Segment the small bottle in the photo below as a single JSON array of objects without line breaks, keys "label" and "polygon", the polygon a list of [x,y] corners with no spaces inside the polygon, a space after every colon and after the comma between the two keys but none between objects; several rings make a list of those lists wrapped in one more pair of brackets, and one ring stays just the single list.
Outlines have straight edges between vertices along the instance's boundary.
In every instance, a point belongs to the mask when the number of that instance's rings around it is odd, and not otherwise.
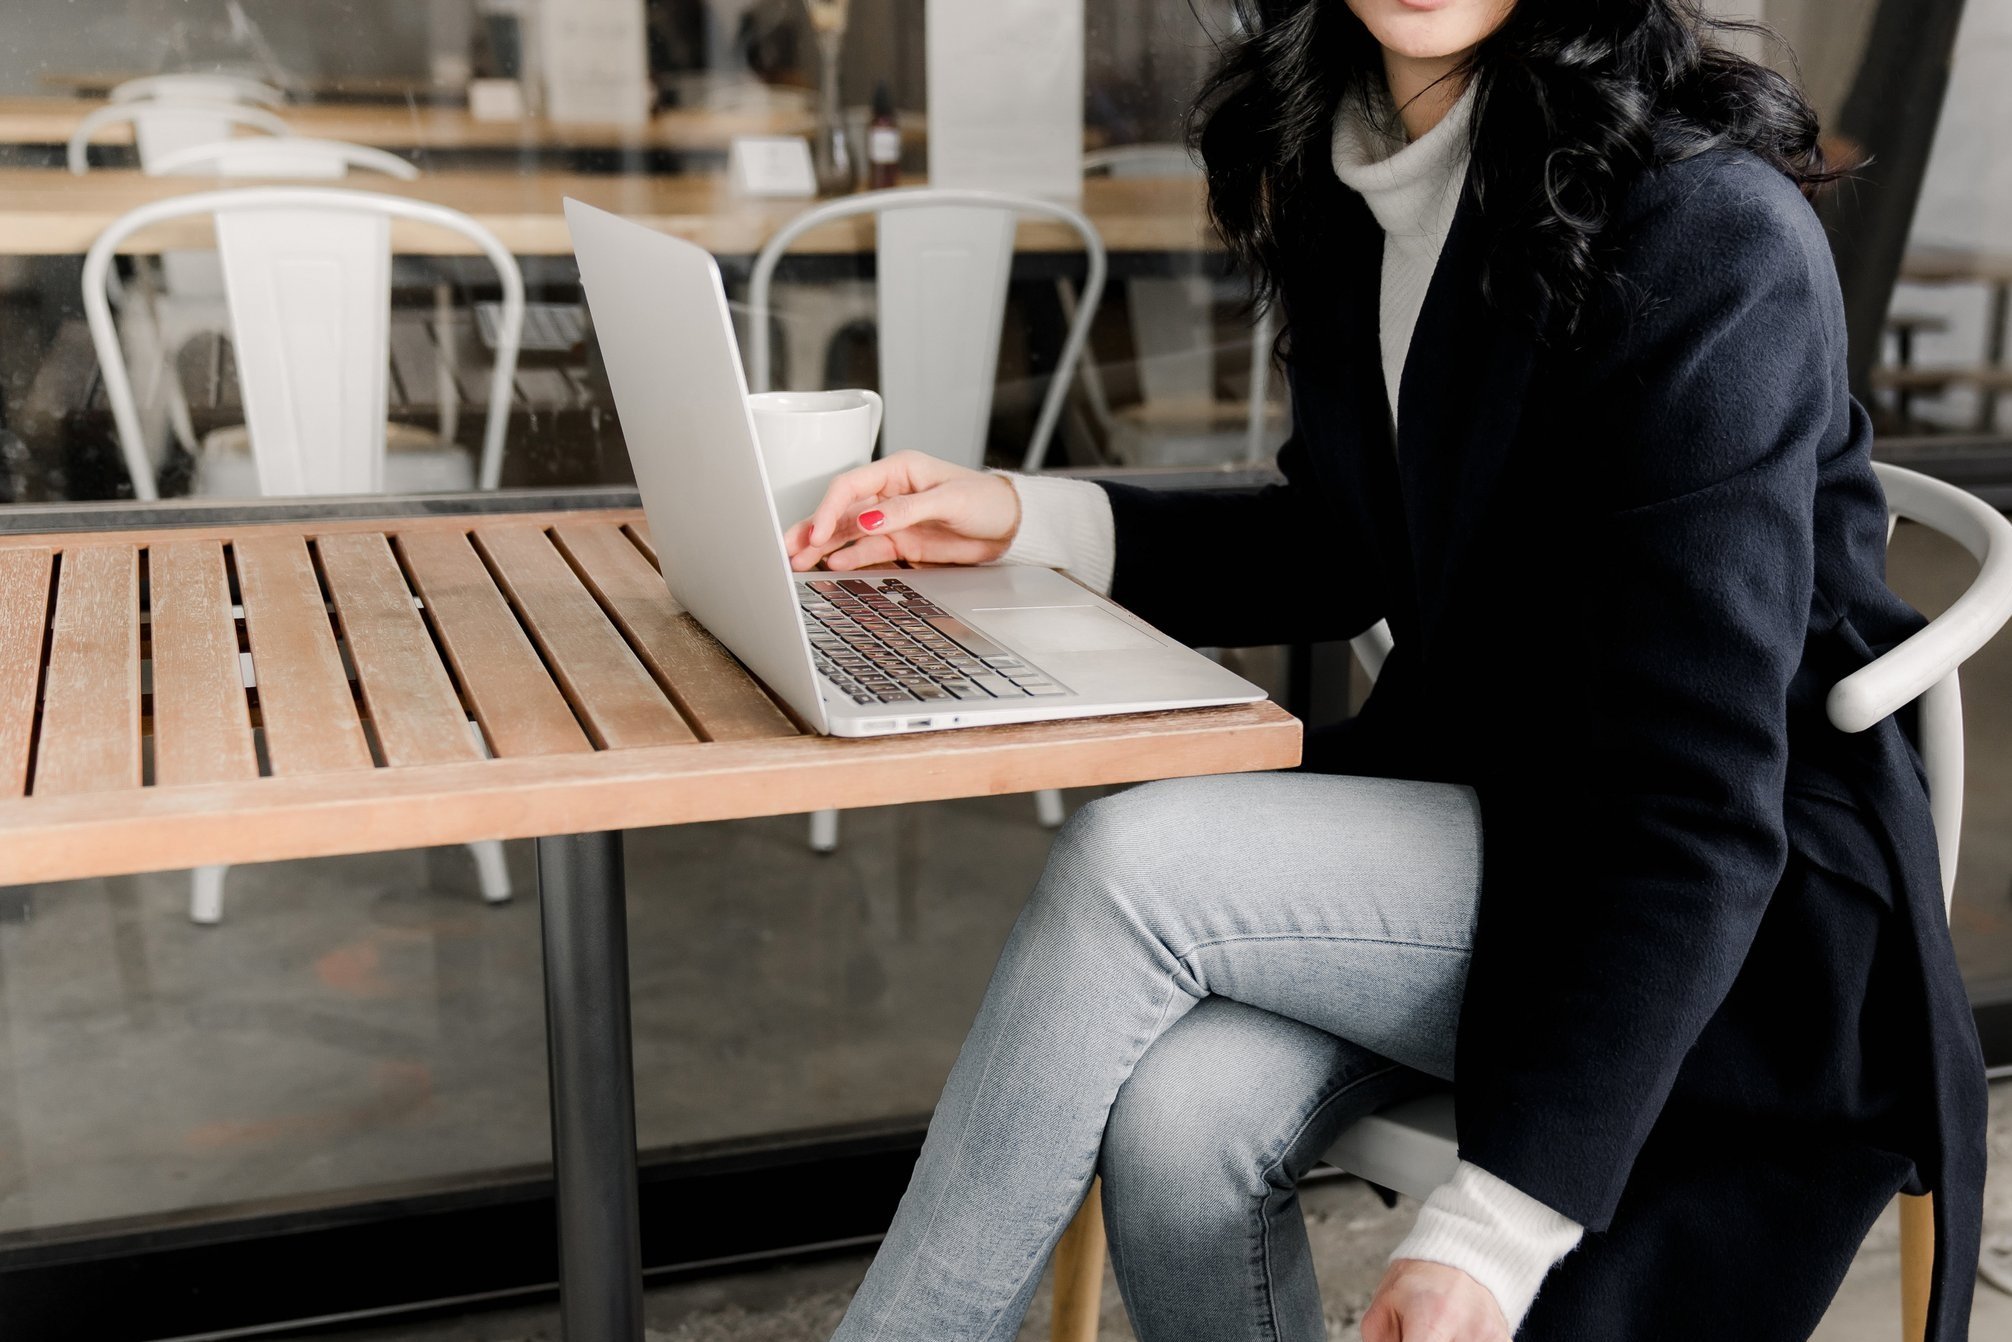
[{"label": "small bottle", "polygon": [[868,187],[875,190],[892,188],[898,184],[902,151],[902,144],[889,85],[883,81],[877,85],[873,102],[873,114],[867,130]]}]

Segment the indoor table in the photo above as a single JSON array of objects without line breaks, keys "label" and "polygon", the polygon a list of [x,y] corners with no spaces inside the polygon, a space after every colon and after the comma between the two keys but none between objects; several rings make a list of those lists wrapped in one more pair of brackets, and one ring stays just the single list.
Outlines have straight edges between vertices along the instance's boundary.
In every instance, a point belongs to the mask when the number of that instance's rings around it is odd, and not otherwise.
[{"label": "indoor table", "polygon": [[[498,120],[477,119],[463,104],[438,105],[416,100],[338,101],[287,104],[275,109],[293,135],[338,140],[392,150],[442,151],[587,149],[592,150],[653,150],[722,155],[739,135],[809,135],[816,119],[809,108],[780,105],[724,109],[682,107],[663,109],[638,124],[560,122],[534,115]],[[0,145],[63,147],[88,114],[103,104],[102,100],[42,95],[0,96]],[[130,125],[105,126],[92,144],[131,144]],[[920,134],[920,113],[904,112],[905,131],[911,139]]]},{"label": "indoor table", "polygon": [[0,885],[518,838],[537,840],[563,1316],[572,1342],[640,1342],[641,1294],[621,829],[1292,766],[1300,753],[1300,724],[1271,703],[851,740],[809,733],[668,595],[641,512],[607,507],[513,512],[509,495],[409,504],[383,499],[193,509],[174,503],[116,509],[116,529],[90,529],[102,509],[71,508],[56,528],[0,536]]},{"label": "indoor table", "polygon": [[[490,230],[517,257],[573,255],[561,202],[570,196],[729,256],[753,255],[781,227],[816,201],[744,201],[731,195],[720,175],[620,175],[482,170],[429,172],[410,182],[359,174],[340,186],[409,197],[462,211]],[[101,169],[79,176],[54,168],[0,168],[0,255],[81,255],[110,223],[143,204],[193,191],[259,184],[254,180],[147,176],[133,169]],[[1177,177],[1087,178],[1080,205],[1113,253],[1189,253],[1221,250],[1207,219],[1202,179],[1198,173]],[[793,254],[872,254],[875,222],[863,216],[815,230],[793,246]],[[122,245],[122,252],[147,253],[176,248],[213,249],[215,236],[207,220],[189,219],[146,230]],[[475,245],[459,235],[401,221],[393,225],[392,246],[402,252],[437,255],[475,255]],[[1067,225],[1029,218],[1020,224],[1020,251],[1080,253],[1081,241]]]}]

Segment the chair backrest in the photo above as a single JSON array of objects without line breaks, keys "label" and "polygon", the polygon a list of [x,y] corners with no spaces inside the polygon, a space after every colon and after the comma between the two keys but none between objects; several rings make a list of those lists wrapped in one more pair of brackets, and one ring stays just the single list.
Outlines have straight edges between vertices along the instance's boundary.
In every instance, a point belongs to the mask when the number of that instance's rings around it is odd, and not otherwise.
[{"label": "chair backrest", "polygon": [[[1166,361],[1141,357],[1139,371],[1141,389],[1148,399],[1194,394],[1212,398],[1214,373],[1212,321],[1207,318],[1212,286],[1206,279],[1187,277],[1173,280],[1132,281],[1131,294],[1135,346],[1143,353],[1153,344],[1151,328],[1184,323],[1193,331],[1185,342],[1194,347],[1169,370],[1155,366]],[[1187,145],[1163,142],[1108,147],[1084,153],[1084,175],[1114,178],[1178,178],[1199,176],[1201,169]],[[1268,399],[1272,356],[1277,333],[1274,317],[1268,305],[1254,312],[1249,364],[1250,391],[1246,424],[1246,461],[1254,463],[1264,459],[1269,445]],[[1193,316],[1198,310],[1203,319],[1198,323]]]},{"label": "chair backrest", "polygon": [[234,126],[244,126],[279,137],[287,133],[286,123],[269,110],[241,103],[222,101],[179,100],[171,101],[152,99],[102,105],[85,116],[73,131],[66,148],[66,162],[71,173],[81,175],[88,171],[87,145],[104,126],[131,122],[141,171],[152,175],[162,173],[161,161],[181,149],[228,139]]},{"label": "chair backrest", "polygon": [[493,234],[465,215],[430,203],[372,193],[316,187],[258,187],[190,194],[150,203],[118,219],[94,241],[84,260],[82,299],[122,447],[139,498],[158,496],[105,287],[119,244],[145,228],[176,218],[208,214],[215,220],[244,410],[261,489],[266,494],[370,493],[382,490],[389,352],[390,224],[399,219],[437,226],[471,241],[493,262],[502,284],[503,302],[478,484],[486,490],[497,487],[524,309],[523,281],[516,261]]},{"label": "chair backrest", "polygon": [[223,73],[166,73],[124,81],[110,90],[109,101],[115,103],[155,100],[187,100],[246,103],[274,107],[283,106],[285,99],[281,90],[246,76]]},{"label": "chair backrest", "polygon": [[[1972,493],[1920,473],[1885,463],[1873,463],[1887,497],[1890,521],[1905,517],[1955,540],[1979,561],[1979,572],[1962,595],[1918,632],[1834,686],[1826,701],[1826,713],[1834,727],[1849,734],[1865,730],[1918,699],[1920,752],[1928,783],[1946,907],[1954,891],[1962,817],[1964,758],[1958,667],[2012,620],[2012,522]],[[1350,642],[1373,682],[1394,644],[1387,622],[1380,622]]]},{"label": "chair backrest", "polygon": [[1079,235],[1088,262],[1085,285],[1028,445],[1027,460],[1037,466],[1058,423],[1101,296],[1107,269],[1106,250],[1094,226],[1077,209],[1045,199],[999,193],[923,187],[870,192],[817,206],[788,223],[771,238],[757,257],[750,284],[750,381],[754,391],[770,389],[770,296],[776,264],[798,238],[821,226],[861,215],[876,216],[881,391],[887,408],[881,437],[885,452],[916,449],[972,467],[981,465],[997,367],[1000,332],[1019,216],[1033,215],[1061,222]]},{"label": "chair backrest", "polygon": [[383,174],[399,180],[415,180],[420,172],[411,162],[381,149],[339,141],[283,135],[222,139],[184,147],[159,157],[151,171],[159,175],[210,175],[222,178],[301,179],[340,179],[353,169]]}]

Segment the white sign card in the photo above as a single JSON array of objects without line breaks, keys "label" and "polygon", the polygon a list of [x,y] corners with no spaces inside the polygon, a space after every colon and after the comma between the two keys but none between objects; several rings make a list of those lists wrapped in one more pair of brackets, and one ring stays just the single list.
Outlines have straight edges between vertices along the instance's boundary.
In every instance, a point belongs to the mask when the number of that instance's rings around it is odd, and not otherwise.
[{"label": "white sign card", "polygon": [[1067,200],[1081,196],[1084,89],[1084,0],[928,0],[925,21],[928,92],[928,151],[930,184],[941,187],[1013,191]]},{"label": "white sign card", "polygon": [[480,122],[513,122],[523,119],[527,111],[522,89],[515,79],[484,79],[469,80],[467,87],[468,106],[471,119]]},{"label": "white sign card", "polygon": [[809,143],[800,136],[733,136],[729,145],[728,181],[733,195],[751,198],[798,199],[812,198],[817,194],[817,183]]},{"label": "white sign card", "polygon": [[637,125],[646,123],[653,99],[647,64],[647,37],[644,0],[548,0],[539,6],[548,119],[555,122]]}]

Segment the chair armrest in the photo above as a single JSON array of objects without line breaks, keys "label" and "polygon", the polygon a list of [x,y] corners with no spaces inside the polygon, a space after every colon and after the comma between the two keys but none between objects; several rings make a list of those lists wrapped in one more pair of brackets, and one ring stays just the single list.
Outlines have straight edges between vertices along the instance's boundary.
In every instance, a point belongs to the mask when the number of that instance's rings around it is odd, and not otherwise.
[{"label": "chair armrest", "polygon": [[1875,466],[1887,493],[1890,512],[1922,523],[1953,538],[1981,562],[1979,572],[1968,589],[1926,627],[1834,686],[1826,702],[1829,719],[1840,730],[1851,733],[1865,730],[1921,696],[1989,641],[2012,616],[2012,524],[1993,508],[1962,489],[1913,471],[1877,462]]}]

